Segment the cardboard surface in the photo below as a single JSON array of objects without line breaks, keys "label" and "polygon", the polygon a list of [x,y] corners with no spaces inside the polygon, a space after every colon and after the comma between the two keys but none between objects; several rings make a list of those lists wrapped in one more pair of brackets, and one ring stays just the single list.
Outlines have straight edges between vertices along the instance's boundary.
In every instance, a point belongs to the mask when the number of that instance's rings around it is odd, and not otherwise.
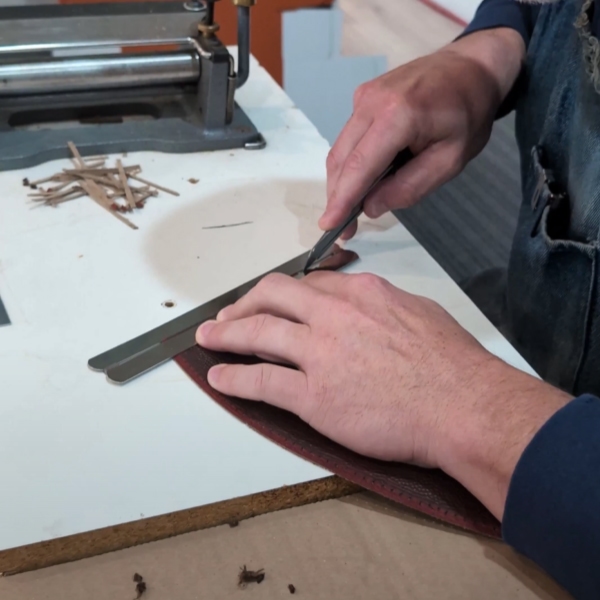
[{"label": "cardboard surface", "polygon": [[[369,494],[361,493],[345,498],[279,512],[243,521],[236,527],[223,526],[73,563],[0,579],[0,599],[5,600],[116,600],[136,597],[133,573],[140,573],[149,587],[142,600],[219,600],[240,598],[272,600],[292,597],[287,586],[292,583],[296,589],[294,597],[326,600],[370,598],[413,600],[501,600],[567,600],[571,597],[525,559],[500,542],[471,536],[429,520]],[[246,563],[248,569],[265,569],[266,578],[260,585],[250,583],[244,591],[236,587],[239,568]]]}]

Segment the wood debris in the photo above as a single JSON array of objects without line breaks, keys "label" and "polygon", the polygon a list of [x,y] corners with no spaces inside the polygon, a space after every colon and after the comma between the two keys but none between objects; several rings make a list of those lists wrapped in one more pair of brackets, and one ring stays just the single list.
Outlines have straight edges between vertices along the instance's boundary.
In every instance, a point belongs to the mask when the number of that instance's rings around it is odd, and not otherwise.
[{"label": "wood debris", "polygon": [[147,588],[147,587],[146,583],[142,581],[136,584],[136,594],[137,592],[136,600],[139,600],[144,593],[146,592]]},{"label": "wood debris", "polygon": [[[33,182],[28,178],[23,179],[23,185],[35,191],[27,195],[36,205],[57,207],[61,203],[87,197],[109,212],[116,218],[132,229],[139,228],[121,213],[130,213],[137,209],[143,209],[148,198],[158,196],[160,191],[179,197],[177,192],[144,179],[139,176],[143,169],[138,165],[124,166],[121,159],[117,159],[114,167],[106,167],[107,156],[95,156],[84,159],[75,145],[70,141],[68,145],[73,157],[74,168],[64,169],[59,173]],[[130,179],[143,184],[143,186],[132,185]]]},{"label": "wood debris", "polygon": [[289,589],[290,594],[295,594],[296,590],[295,586],[293,584],[289,584],[288,587],[288,591]]},{"label": "wood debris", "polygon": [[218,225],[212,226],[202,227],[202,229],[207,230],[218,229],[236,227],[250,224],[254,223],[251,221],[246,221],[242,222],[229,224]]},{"label": "wood debris", "polygon": [[260,584],[265,578],[264,569],[260,569],[256,571],[251,571],[246,568],[245,564],[240,570],[238,577],[238,586],[241,588],[245,588],[248,583],[257,582],[255,583]]},{"label": "wood debris", "polygon": [[136,591],[137,595],[135,600],[139,600],[143,594],[147,591],[147,585],[144,581],[142,576],[136,572],[133,577],[133,580],[136,584]]}]

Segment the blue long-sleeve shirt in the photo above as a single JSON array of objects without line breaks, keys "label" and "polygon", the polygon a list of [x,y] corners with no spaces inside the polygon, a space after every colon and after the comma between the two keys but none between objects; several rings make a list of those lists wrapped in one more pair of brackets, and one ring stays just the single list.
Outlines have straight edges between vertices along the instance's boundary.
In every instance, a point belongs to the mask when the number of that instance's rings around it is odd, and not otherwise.
[{"label": "blue long-sleeve shirt", "polygon": [[600,399],[592,396],[581,396],[559,411],[543,426],[523,453],[511,480],[502,527],[505,541],[538,564],[574,595],[577,600],[598,600],[600,596]]},{"label": "blue long-sleeve shirt", "polygon": [[[552,417],[536,435],[521,457],[511,481],[503,521],[503,536],[506,542],[533,560],[567,589],[578,600],[600,600],[600,399],[592,396],[583,396],[574,400]],[[473,20],[466,29],[465,34],[485,29],[508,27],[520,32],[527,46],[530,39],[540,7],[511,0],[483,0]],[[591,28],[593,35],[600,37],[600,5],[592,16]],[[503,112],[507,112],[510,106],[505,106]]]},{"label": "blue long-sleeve shirt", "polygon": [[[479,7],[473,20],[466,28],[465,33],[501,27],[507,27],[515,30],[520,33],[524,40],[526,45],[528,45],[540,8],[540,4],[530,4],[514,0],[483,0]],[[593,11],[591,22],[591,33],[599,38],[600,30],[600,8]]]}]

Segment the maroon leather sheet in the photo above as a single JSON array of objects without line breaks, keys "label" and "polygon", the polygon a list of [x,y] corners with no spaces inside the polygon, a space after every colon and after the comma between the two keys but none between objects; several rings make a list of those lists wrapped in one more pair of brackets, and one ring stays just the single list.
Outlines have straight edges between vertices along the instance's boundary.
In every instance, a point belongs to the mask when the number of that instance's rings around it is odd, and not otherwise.
[{"label": "maroon leather sheet", "polygon": [[219,363],[241,363],[248,364],[255,362],[254,358],[208,351],[196,346],[177,356],[175,360],[192,379],[212,398],[226,410],[257,432],[289,451],[341,477],[362,487],[417,511],[472,532],[500,538],[500,524],[482,504],[461,485],[439,470],[429,470],[401,463],[384,462],[359,455],[326,438],[293,414],[264,403],[243,400],[225,396],[211,388],[207,380],[208,369]]}]

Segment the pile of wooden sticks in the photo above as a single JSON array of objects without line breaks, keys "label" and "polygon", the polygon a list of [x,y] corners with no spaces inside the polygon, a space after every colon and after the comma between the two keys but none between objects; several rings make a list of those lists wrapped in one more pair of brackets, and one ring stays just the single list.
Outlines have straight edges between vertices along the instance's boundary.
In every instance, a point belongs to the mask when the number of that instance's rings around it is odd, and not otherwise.
[{"label": "pile of wooden sticks", "polygon": [[[124,166],[119,158],[114,168],[105,167],[107,156],[92,157],[84,160],[74,144],[69,142],[75,168],[63,170],[55,175],[35,181],[23,180],[23,185],[30,187],[34,192],[27,195],[35,202],[55,207],[62,203],[84,197],[90,198],[125,224],[133,229],[139,228],[123,215],[137,209],[143,208],[147,200],[158,195],[159,190],[175,196],[180,196],[177,192],[146,180],[139,176],[142,170],[139,165]],[[131,185],[130,179],[142,184],[142,186]]]}]

